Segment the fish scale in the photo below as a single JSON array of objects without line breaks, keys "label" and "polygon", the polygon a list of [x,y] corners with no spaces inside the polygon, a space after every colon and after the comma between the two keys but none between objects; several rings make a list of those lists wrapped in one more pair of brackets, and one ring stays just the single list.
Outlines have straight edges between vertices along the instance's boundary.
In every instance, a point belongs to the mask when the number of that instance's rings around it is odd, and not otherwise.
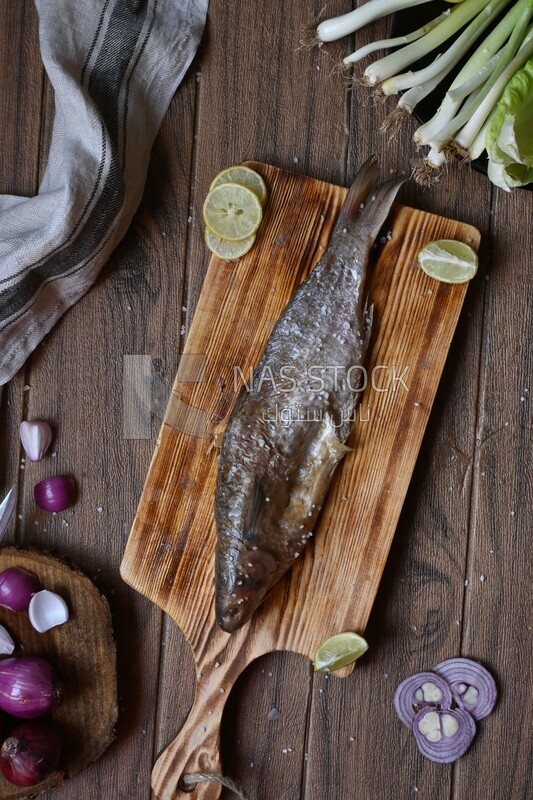
[{"label": "fish scale", "polygon": [[335,468],[348,449],[345,444],[353,426],[353,412],[360,393],[360,380],[351,380],[352,368],[363,367],[371,330],[371,317],[366,308],[366,285],[371,247],[389,212],[402,180],[389,181],[377,187],[378,169],[374,157],[363,164],[346,197],[328,247],[310,275],[295,292],[273,330],[255,371],[251,387],[243,387],[230,416],[222,443],[215,498],[217,541],[215,560],[217,622],[229,634],[243,625],[299,555],[312,534]]}]

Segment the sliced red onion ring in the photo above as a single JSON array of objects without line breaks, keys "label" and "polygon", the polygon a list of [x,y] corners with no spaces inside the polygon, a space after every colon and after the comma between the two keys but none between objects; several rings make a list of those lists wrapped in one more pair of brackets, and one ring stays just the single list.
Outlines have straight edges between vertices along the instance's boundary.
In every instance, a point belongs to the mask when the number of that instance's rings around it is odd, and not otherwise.
[{"label": "sliced red onion ring", "polygon": [[404,724],[411,727],[415,714],[420,710],[429,707],[434,709],[449,708],[452,703],[452,695],[450,687],[445,679],[433,672],[422,672],[409,677],[400,683],[394,695],[394,706],[399,717]]},{"label": "sliced red onion ring", "polygon": [[412,722],[412,731],[420,751],[428,759],[437,763],[449,763],[456,760],[464,754],[473,740],[476,730],[475,721],[469,713],[460,708],[454,709],[438,709],[426,707],[420,710],[415,716]]},{"label": "sliced red onion ring", "polygon": [[488,670],[479,663],[467,658],[459,657],[445,660],[436,665],[433,669],[449,683],[452,692],[453,698],[459,707],[469,712],[475,720],[480,720],[488,715],[494,707],[497,697],[497,688],[494,679]]}]

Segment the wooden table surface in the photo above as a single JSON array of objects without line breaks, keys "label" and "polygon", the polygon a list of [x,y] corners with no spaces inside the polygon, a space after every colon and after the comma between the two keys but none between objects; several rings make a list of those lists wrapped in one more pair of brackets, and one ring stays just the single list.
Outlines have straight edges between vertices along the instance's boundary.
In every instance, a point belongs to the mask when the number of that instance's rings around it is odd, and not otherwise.
[{"label": "wooden table surface", "polygon": [[[531,499],[531,283],[533,194],[522,189],[509,196],[467,166],[454,165],[435,188],[423,189],[410,182],[402,189],[401,202],[475,224],[481,232],[480,272],[470,286],[366,636],[371,648],[349,679],[313,675],[308,660],[285,652],[267,655],[247,669],[227,703],[222,732],[225,772],[241,782],[254,800],[405,800],[532,800]],[[413,153],[411,121],[390,141],[377,130],[391,105],[374,104],[366,90],[356,85],[350,93],[332,67],[349,50],[347,40],[315,51],[299,47],[302,29],[320,12],[323,4],[302,0],[212,1],[200,51],[172,102],[154,147],[143,200],[128,232],[93,288],[58,324],[1,394],[0,488],[19,483],[21,501],[6,540],[53,550],[75,559],[111,602],[118,650],[120,713],[115,741],[97,763],[45,796],[65,800],[149,800],[153,760],[184,723],[195,684],[191,656],[179,630],[161,611],[120,581],[119,566],[161,421],[154,417],[151,439],[123,439],[122,379],[124,355],[148,354],[156,383],[169,391],[209,260],[202,237],[201,204],[213,174],[228,164],[254,158],[346,186],[368,154],[379,153],[383,173],[406,168]],[[36,12],[30,0],[0,0],[0,193],[34,195],[46,160],[54,105],[39,56]],[[481,723],[474,745],[455,766],[438,766],[422,758],[391,707],[394,688],[404,676],[460,654],[479,659],[493,671],[501,693],[495,712]],[[36,480],[55,470],[77,476],[82,492],[76,507],[53,517],[35,508],[31,491]],[[18,425],[25,418],[48,418],[57,432],[53,447],[55,458],[21,470]],[[391,24],[385,21],[358,35],[360,43],[386,35]],[[346,0],[330,0],[328,16],[350,9]]]}]

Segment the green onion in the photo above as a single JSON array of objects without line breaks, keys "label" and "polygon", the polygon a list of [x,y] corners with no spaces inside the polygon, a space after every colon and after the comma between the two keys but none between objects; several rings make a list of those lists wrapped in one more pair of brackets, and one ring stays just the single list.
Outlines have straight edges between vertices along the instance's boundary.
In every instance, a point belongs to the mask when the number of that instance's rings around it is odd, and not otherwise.
[{"label": "green onion", "polygon": [[455,138],[455,143],[465,154],[469,154],[469,149],[503,92],[507,84],[513,76],[526,62],[533,54],[533,34],[525,46],[521,49],[495,82],[479,104],[474,114],[459,132]]},{"label": "green onion", "polygon": [[316,31],[318,42],[330,42],[351,34],[373,21],[387,15],[406,8],[416,6],[431,1],[429,0],[370,0],[362,6],[338,17],[326,20],[319,24]]},{"label": "green onion", "polygon": [[[457,32],[487,5],[487,0],[465,0],[461,4],[456,6],[449,15],[432,30],[423,37],[401,49],[371,64],[365,71],[362,79],[372,87],[394,76],[426,54],[441,45]],[[511,0],[503,0],[505,4]]]},{"label": "green onion", "polygon": [[465,64],[451,85],[434,117],[418,128],[414,135],[414,139],[417,144],[427,144],[437,139],[439,134],[454,117],[461,104],[461,100],[456,99],[451,95],[454,89],[461,86],[481,69],[484,63],[498,51],[511,34],[520,17],[521,10],[519,2],[512,9],[508,11],[504,18],[478,47]]},{"label": "green onion", "polygon": [[[533,0],[463,0],[449,10],[403,36],[377,40],[357,49],[342,60],[345,67],[356,63],[378,50],[395,47],[395,51],[370,63],[363,72],[362,81],[386,96],[403,92],[395,108],[381,126],[382,130],[390,130],[412,111],[422,99],[444,87],[441,103],[435,115],[414,132],[415,144],[429,146],[429,151],[416,172],[418,179],[431,181],[453,153],[459,153],[470,159],[478,158],[487,148],[486,141],[491,130],[491,147],[495,155],[489,177],[505,190],[526,183],[533,174],[530,154],[533,150],[533,131],[529,132],[530,109],[533,105],[531,69],[520,80],[520,110],[515,129],[512,115],[502,121],[502,110],[494,129],[489,124],[507,86],[533,55]],[[348,35],[382,16],[419,5],[428,0],[370,0],[354,11],[321,23],[317,29],[318,42],[326,42]],[[481,38],[479,43],[453,81],[447,85],[447,76]],[[427,54],[433,54],[431,64],[421,69],[413,70],[411,65]],[[502,157],[493,141],[500,142],[505,151]]]},{"label": "green onion", "polygon": [[343,63],[347,65],[356,63],[375,51],[405,45],[417,40],[423,36],[431,30],[450,14],[450,9],[416,30],[408,34],[401,36],[369,43],[343,59]]},{"label": "green onion", "polygon": [[465,54],[492,21],[494,17],[510,0],[496,0],[488,3],[475,17],[456,40],[448,49],[445,54],[441,54],[426,68],[418,71],[405,73],[386,80],[381,85],[381,89],[384,95],[395,94],[414,85],[422,83],[445,70],[450,71]]}]

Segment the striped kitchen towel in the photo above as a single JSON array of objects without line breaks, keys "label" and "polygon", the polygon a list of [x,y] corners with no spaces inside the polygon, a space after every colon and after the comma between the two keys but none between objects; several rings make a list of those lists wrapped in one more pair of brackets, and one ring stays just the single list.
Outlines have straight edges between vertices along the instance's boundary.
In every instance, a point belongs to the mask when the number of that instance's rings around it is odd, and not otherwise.
[{"label": "striped kitchen towel", "polygon": [[39,18],[40,45],[43,62],[55,94],[55,114],[48,162],[37,196],[30,198],[0,194],[0,386],[8,381],[63,313],[89,289],[111,253],[125,233],[142,196],[151,147],[166,110],[195,53],[204,28],[208,0],[35,0]]}]

